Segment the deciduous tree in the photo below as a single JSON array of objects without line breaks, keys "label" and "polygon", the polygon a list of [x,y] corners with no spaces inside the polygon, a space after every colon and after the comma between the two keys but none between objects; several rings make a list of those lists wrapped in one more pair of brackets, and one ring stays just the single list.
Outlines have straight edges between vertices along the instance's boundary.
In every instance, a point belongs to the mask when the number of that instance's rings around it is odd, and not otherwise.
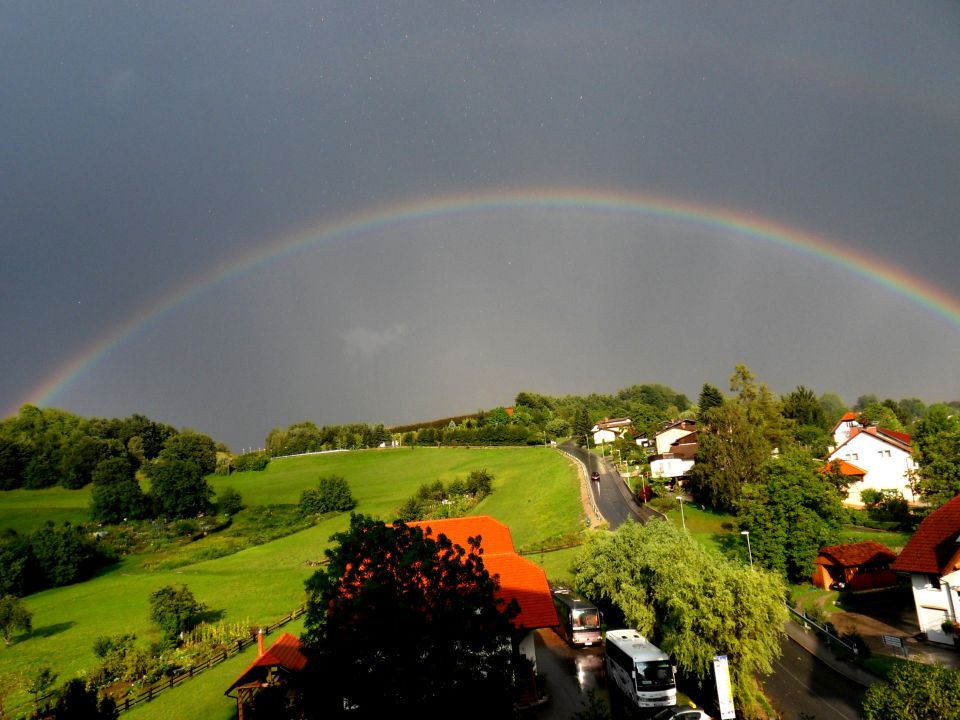
[{"label": "deciduous tree", "polygon": [[176,643],[182,633],[189,631],[199,622],[199,617],[206,609],[206,605],[198,601],[185,584],[177,588],[171,585],[159,588],[150,595],[150,619],[160,629],[162,636],[167,642]]},{"label": "deciduous tree", "polygon": [[362,717],[448,714],[453,706],[470,717],[502,717],[510,711],[510,636],[515,606],[506,606],[496,596],[497,581],[484,569],[479,537],[466,549],[453,545],[444,535],[434,538],[400,522],[392,526],[360,515],[352,515],[349,530],[333,536],[336,546],[326,551],[329,567],[316,572],[307,582],[308,602],[304,643],[314,669],[323,672],[322,693],[333,690]]},{"label": "deciduous tree", "polygon": [[12,595],[5,595],[0,598],[0,632],[6,645],[11,645],[16,631],[30,633],[32,629],[32,613],[27,609],[22,600]]},{"label": "deciduous tree", "polygon": [[911,662],[902,662],[892,666],[886,682],[873,685],[868,689],[863,701],[862,710],[863,720],[889,720],[894,717],[900,720],[958,720],[960,716],[960,672],[942,666]]},{"label": "deciduous tree", "polygon": [[724,654],[729,657],[734,694],[742,718],[755,716],[756,674],[772,672],[772,662],[779,654],[786,612],[783,602],[786,587],[778,575],[727,560],[697,544],[689,534],[664,521],[646,524],[626,523],[612,533],[593,533],[574,561],[575,587],[593,600],[610,602],[622,612],[626,623],[657,642],[665,651],[674,655],[680,668],[703,682],[710,680],[715,655]]}]

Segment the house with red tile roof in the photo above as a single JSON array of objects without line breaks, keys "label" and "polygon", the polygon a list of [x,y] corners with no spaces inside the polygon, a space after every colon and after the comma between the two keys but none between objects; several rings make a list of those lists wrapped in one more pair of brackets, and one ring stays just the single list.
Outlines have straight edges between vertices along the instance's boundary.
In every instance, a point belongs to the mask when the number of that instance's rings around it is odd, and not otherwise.
[{"label": "house with red tile roof", "polygon": [[828,466],[835,461],[849,464],[862,474],[862,479],[851,483],[848,489],[845,504],[856,507],[864,507],[861,494],[864,489],[898,491],[910,504],[915,504],[918,500],[913,491],[911,476],[916,467],[912,454],[912,439],[908,434],[874,426],[862,426],[853,413],[846,413],[834,428],[834,438],[840,440],[839,444],[831,451],[826,460]]},{"label": "house with red tile roof", "polygon": [[897,584],[896,572],[890,568],[891,564],[897,557],[896,553],[880,543],[873,540],[822,547],[815,560],[812,581],[815,586],[825,589],[839,589],[854,591],[891,587]]},{"label": "house with red tile roof", "polygon": [[960,617],[960,494],[930,514],[923,520],[892,566],[894,570],[909,573],[920,631],[926,633],[929,640],[953,645],[956,632],[951,628],[960,626]]},{"label": "house with red tile roof", "polygon": [[252,701],[256,694],[266,688],[281,688],[285,686],[291,674],[298,672],[306,666],[307,659],[302,652],[299,639],[285,632],[265,651],[263,641],[264,635],[262,629],[258,636],[258,655],[225,692],[227,696],[236,698],[237,704],[238,720],[244,720],[245,715],[249,713]]},{"label": "house with red tile roof", "polygon": [[695,462],[695,457],[698,445],[698,436],[695,420],[679,420],[667,424],[654,438],[656,453],[648,457],[651,477],[655,477],[676,479],[688,476]]},{"label": "house with red tile roof", "polygon": [[498,596],[507,601],[516,600],[520,607],[520,611],[513,621],[516,631],[515,636],[512,640],[515,650],[530,660],[534,676],[538,670],[533,630],[558,626],[559,622],[545,571],[539,566],[516,553],[508,527],[488,515],[466,517],[423,521],[408,523],[410,527],[419,527],[430,530],[433,538],[442,534],[455,544],[465,548],[469,547],[469,538],[481,537],[480,547],[484,566],[491,575],[498,576],[500,585]]}]

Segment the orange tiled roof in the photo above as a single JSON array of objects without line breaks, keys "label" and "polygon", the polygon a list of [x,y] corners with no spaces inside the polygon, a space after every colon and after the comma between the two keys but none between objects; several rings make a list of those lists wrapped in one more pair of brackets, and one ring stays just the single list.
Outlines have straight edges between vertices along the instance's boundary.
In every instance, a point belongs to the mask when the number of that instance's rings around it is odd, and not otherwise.
[{"label": "orange tiled roof", "polygon": [[307,660],[300,649],[301,645],[298,638],[288,633],[284,632],[267,650],[250,664],[224,694],[228,693],[238,686],[259,678],[261,674],[258,670],[276,667],[281,667],[290,671],[300,671],[306,664]]},{"label": "orange tiled roof", "polygon": [[835,472],[834,467],[842,475],[846,476],[863,477],[868,473],[857,466],[842,459],[837,459],[829,462],[821,468],[821,473]]},{"label": "orange tiled roof", "polygon": [[507,526],[488,516],[470,516],[459,518],[415,522],[408,525],[432,529],[432,538],[443,534],[454,543],[465,548],[469,546],[466,538],[480,536],[483,561],[485,567],[491,575],[499,575],[500,587],[499,596],[506,600],[516,599],[520,607],[520,612],[513,622],[516,627],[531,629],[557,626],[559,622],[553,603],[549,585],[544,570],[534,563],[516,554]]},{"label": "orange tiled roof", "polygon": [[896,558],[896,553],[880,543],[873,541],[863,541],[825,547],[821,548],[814,564],[819,565],[838,565],[842,567],[854,567],[869,564],[888,563]]},{"label": "orange tiled roof", "polygon": [[960,495],[958,495],[925,518],[910,539],[892,566],[895,570],[942,575],[946,575],[957,569],[952,566],[960,548]]}]

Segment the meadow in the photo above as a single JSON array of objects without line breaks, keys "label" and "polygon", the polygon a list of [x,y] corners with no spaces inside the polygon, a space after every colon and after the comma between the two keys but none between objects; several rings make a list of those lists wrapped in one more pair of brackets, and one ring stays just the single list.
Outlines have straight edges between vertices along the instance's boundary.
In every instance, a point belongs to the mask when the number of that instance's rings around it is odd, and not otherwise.
[{"label": "meadow", "polygon": [[[34,672],[47,665],[59,674],[59,683],[93,668],[97,663],[91,647],[98,636],[134,633],[143,641],[157,638],[148,620],[148,596],[161,586],[186,584],[218,619],[255,625],[272,622],[304,602],[303,584],[329,545],[331,535],[346,528],[350,517],[343,514],[323,519],[311,528],[225,556],[166,569],[149,555],[130,555],[86,582],[36,593],[24,599],[33,616],[33,634],[0,651],[0,676]],[[478,504],[471,514],[489,514],[509,526],[517,549],[543,547],[584,527],[576,470],[563,455],[543,447],[482,449],[426,448],[360,451],[288,458],[273,461],[266,471],[209,477],[216,491],[228,486],[240,491],[246,507],[241,513],[269,512],[268,505],[297,503],[302,489],[315,486],[321,476],[337,474],[346,478],[358,503],[355,511],[390,520],[392,512],[423,483],[465,477],[472,470],[486,469],[494,475],[494,492]],[[232,718],[235,704],[221,693],[252,658],[246,653],[124,715],[137,718]],[[0,492],[0,527],[26,528],[43,521],[46,507],[76,522],[85,519],[90,491],[26,491]],[[572,555],[570,551],[529,556],[553,577],[564,577]],[[218,541],[215,536],[192,543],[198,554]],[[27,699],[22,693],[9,703],[16,706]]]}]

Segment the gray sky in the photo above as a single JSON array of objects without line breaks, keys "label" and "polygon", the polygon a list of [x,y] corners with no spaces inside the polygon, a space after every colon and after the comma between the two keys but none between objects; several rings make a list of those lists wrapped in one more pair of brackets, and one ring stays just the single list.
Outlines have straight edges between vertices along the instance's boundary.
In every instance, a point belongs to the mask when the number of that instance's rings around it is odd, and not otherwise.
[{"label": "gray sky", "polygon": [[[290,239],[313,237],[349,218],[444,197],[554,189],[657,196],[782,226],[891,267],[956,299],[960,261],[960,4],[943,2],[751,3],[280,2],[49,3],[11,0],[0,5],[0,244],[1,410],[10,415],[27,400],[99,417],[137,413],[209,433],[236,449],[261,444],[269,429],[299,421],[404,423],[509,403],[520,389],[554,394],[608,392],[634,383],[662,382],[695,397],[705,380],[724,388],[735,363],[745,362],[779,393],[801,384],[854,401],[860,393],[939,400],[960,399],[958,322],[844,266],[721,226],[585,206],[474,209],[403,220],[329,238],[224,279],[135,330],[157,306]],[[66,379],[73,361],[99,344],[95,361]]]}]

